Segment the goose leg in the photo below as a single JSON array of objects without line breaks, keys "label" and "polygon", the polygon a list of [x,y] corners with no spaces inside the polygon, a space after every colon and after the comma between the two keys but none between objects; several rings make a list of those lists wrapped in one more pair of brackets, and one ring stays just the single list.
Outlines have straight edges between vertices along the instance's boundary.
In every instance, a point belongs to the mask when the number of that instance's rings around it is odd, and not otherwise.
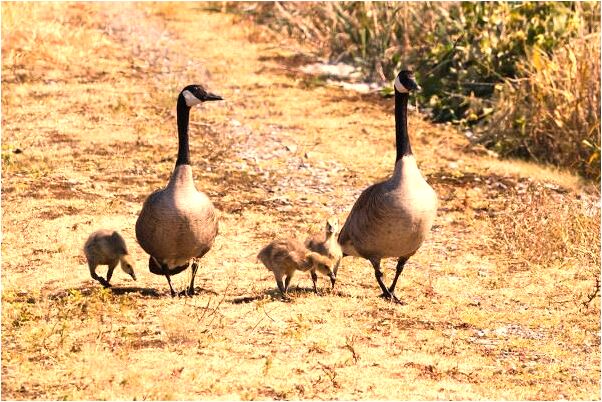
[{"label": "goose leg", "polygon": [[194,285],[194,281],[198,268],[198,264],[195,262],[193,262],[191,267],[192,269],[192,276],[190,284],[187,292],[186,295],[191,296],[195,294]]},{"label": "goose leg", "polygon": [[176,293],[173,288],[171,282],[170,277],[167,273],[165,276],[168,282],[168,284],[170,288],[171,296],[174,297],[176,296]]},{"label": "goose leg", "polygon": [[400,303],[400,302],[395,295],[391,293],[384,283],[382,279],[383,275],[380,265],[380,259],[372,258],[370,261],[374,267],[375,275],[377,281],[382,291],[381,297],[390,300]]},{"label": "goose leg", "polygon": [[395,276],[391,285],[389,288],[389,291],[393,296],[396,285],[397,281],[404,268],[405,264],[409,258],[410,257],[400,257],[397,264]]},{"label": "goose leg", "polygon": [[388,295],[390,296],[389,292],[382,280],[383,276],[383,274],[380,265],[380,259],[374,258],[369,259],[369,260],[373,266],[375,274],[376,279],[380,287],[383,292],[383,295]]},{"label": "goose leg", "polygon": [[311,278],[313,283],[313,288],[316,295],[318,295],[317,284],[317,276],[316,272],[312,270],[313,271],[310,271]]}]

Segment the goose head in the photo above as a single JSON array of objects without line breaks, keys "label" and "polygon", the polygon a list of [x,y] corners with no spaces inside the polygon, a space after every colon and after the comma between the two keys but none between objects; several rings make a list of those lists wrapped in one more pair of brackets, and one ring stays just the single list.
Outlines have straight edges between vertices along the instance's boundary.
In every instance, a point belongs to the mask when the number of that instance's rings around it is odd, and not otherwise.
[{"label": "goose head", "polygon": [[224,100],[221,96],[208,92],[202,86],[197,84],[193,84],[185,87],[181,92],[179,96],[183,98],[187,106],[190,107],[204,102],[211,101]]},{"label": "goose head", "polygon": [[332,216],[327,220],[325,230],[327,238],[328,237],[332,235],[337,233],[339,229],[339,225],[338,220],[336,216]]},{"label": "goose head", "polygon": [[419,85],[415,82],[414,73],[410,70],[401,70],[397,76],[394,82],[394,87],[397,92],[404,93],[408,93],[412,91],[419,90],[421,89]]}]

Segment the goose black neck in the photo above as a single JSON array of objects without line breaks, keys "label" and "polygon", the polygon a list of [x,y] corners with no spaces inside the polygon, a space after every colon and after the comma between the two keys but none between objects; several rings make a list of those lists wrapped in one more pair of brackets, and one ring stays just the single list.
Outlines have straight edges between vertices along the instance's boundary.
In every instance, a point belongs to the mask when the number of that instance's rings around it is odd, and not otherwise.
[{"label": "goose black neck", "polygon": [[408,134],[407,125],[407,108],[409,95],[406,93],[401,93],[395,90],[395,111],[396,133],[396,147],[397,149],[396,162],[405,156],[412,155],[412,151]]},{"label": "goose black neck", "polygon": [[178,137],[178,154],[176,164],[176,166],[181,165],[190,165],[189,138],[188,130],[189,124],[190,107],[188,107],[184,98],[180,93],[177,103],[177,115]]}]

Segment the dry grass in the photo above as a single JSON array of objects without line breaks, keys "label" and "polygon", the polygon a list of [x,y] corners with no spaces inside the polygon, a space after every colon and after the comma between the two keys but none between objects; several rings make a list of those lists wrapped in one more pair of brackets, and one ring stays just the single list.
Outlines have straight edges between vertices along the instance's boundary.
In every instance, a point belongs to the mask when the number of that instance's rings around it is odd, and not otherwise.
[{"label": "dry grass", "polygon": [[[2,20],[3,43],[2,52],[3,63],[6,68],[3,72],[3,82],[22,82],[36,80],[62,82],[67,76],[71,79],[96,80],[109,71],[119,70],[123,66],[119,59],[127,55],[112,43],[108,36],[101,29],[101,25],[95,16],[100,10],[92,5],[85,9],[91,12],[86,14],[83,6],[74,3],[66,6],[53,3],[38,4],[34,3],[25,3],[17,6],[8,1],[3,9]],[[24,21],[37,21],[37,24],[28,24]]]},{"label": "dry grass", "polygon": [[568,170],[548,165],[539,164],[535,162],[509,158],[501,159],[491,158],[487,163],[487,168],[489,172],[504,176],[520,176],[529,177],[536,181],[548,183],[574,192],[578,192],[585,188],[594,193],[599,192],[597,183],[589,182],[581,177],[576,175]]},{"label": "dry grass", "polygon": [[448,45],[441,39],[443,32],[441,25],[455,26],[455,19],[449,18],[450,14],[464,18],[463,12],[455,7],[454,3],[444,1],[439,3],[382,1],[376,2],[341,2],[290,1],[286,2],[224,2],[222,7],[232,12],[249,17],[258,23],[270,27],[271,31],[281,36],[292,37],[303,43],[316,54],[335,63],[342,62],[350,63],[362,71],[354,73],[354,79],[366,79],[388,85],[392,82],[400,68],[412,67],[419,73],[427,73],[440,60],[433,60],[430,51],[434,46],[443,48]]},{"label": "dry grass", "polygon": [[517,189],[512,189],[507,196],[504,203],[492,221],[493,235],[495,250],[501,250],[513,258],[515,267],[527,269],[534,265],[547,267],[556,264],[572,264],[592,269],[590,274],[593,278],[600,264],[600,254],[596,247],[600,242],[600,233],[599,229],[600,211],[597,205],[592,205],[585,200],[562,197],[544,187],[529,183],[525,183]]},{"label": "dry grass", "polygon": [[[287,34],[307,43],[312,43],[315,52],[334,61],[352,61],[364,70],[364,74],[373,80],[386,82],[391,81],[400,62],[406,66],[410,61],[411,46],[421,46],[425,40],[420,33],[434,30],[436,14],[430,5],[414,2],[383,2],[325,2],[243,3],[232,2],[226,3],[229,8],[241,13],[254,16],[259,23],[264,23],[282,34]],[[449,7],[438,5],[445,10]]]},{"label": "dry grass", "polygon": [[[418,96],[422,104],[430,109],[436,121],[452,121],[473,126],[480,121],[479,136],[482,142],[505,156],[519,157],[567,169],[598,182],[600,171],[600,50],[599,3],[521,5],[512,3],[463,4],[448,2],[380,2],[224,2],[222,6],[269,26],[276,32],[294,37],[305,43],[311,43],[314,52],[333,62],[344,61],[354,64],[362,73],[354,72],[354,79],[362,77],[389,85],[399,69],[410,67],[417,71],[423,90]],[[554,48],[557,54],[548,55]],[[524,56],[525,48],[531,55]]]},{"label": "dry grass", "polygon": [[[272,275],[254,260],[258,250],[278,234],[298,236],[322,230],[323,221],[334,212],[342,221],[361,189],[390,172],[394,153],[392,102],[322,86],[296,70],[298,43],[267,42],[262,30],[226,15],[205,12],[203,4],[70,4],[2,3],[2,19],[3,44],[2,129],[2,397],[8,399],[600,399],[600,296],[587,302],[599,275],[599,198],[570,177],[516,167],[505,173],[447,126],[432,126],[411,113],[410,129],[421,168],[440,196],[441,208],[431,238],[410,261],[397,289],[407,306],[394,306],[376,297],[379,293],[368,262],[345,258],[335,293],[313,295],[309,275],[299,275],[293,280],[290,304],[279,301]],[[183,85],[200,81],[227,100],[192,111],[191,146],[197,186],[207,192],[222,212],[220,234],[198,273],[199,296],[171,299],[164,279],[147,272],[144,254],[134,240],[134,222],[146,195],[167,182],[175,157],[175,94]],[[103,290],[90,277],[80,248],[90,232],[102,226],[120,230],[138,262],[136,283],[117,270],[112,291]],[[45,30],[42,24],[64,33],[64,42],[31,41],[31,29]],[[69,60],[74,68],[89,68],[90,74],[65,69],[56,53],[77,54],[79,46],[84,58]],[[555,257],[542,259],[524,244],[536,240]],[[91,41],[103,44],[102,58],[88,52]],[[184,274],[173,279],[180,288],[188,281]],[[26,74],[10,73],[26,66]],[[516,211],[517,221],[505,211]],[[560,216],[555,223],[545,215]],[[52,45],[51,56],[42,50]]]},{"label": "dry grass", "polygon": [[534,50],[527,61],[519,66],[525,78],[505,83],[500,89],[496,108],[492,117],[488,122],[480,140],[493,146],[502,154],[527,156],[533,159],[578,171],[585,177],[600,180],[600,32],[573,40],[569,45],[550,56],[539,50]]}]

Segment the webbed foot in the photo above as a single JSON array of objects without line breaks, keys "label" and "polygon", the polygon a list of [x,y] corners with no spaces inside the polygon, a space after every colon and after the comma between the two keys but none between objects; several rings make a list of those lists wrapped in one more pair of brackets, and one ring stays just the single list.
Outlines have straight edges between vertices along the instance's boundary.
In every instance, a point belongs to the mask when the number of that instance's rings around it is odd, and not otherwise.
[{"label": "webbed foot", "polygon": [[180,291],[178,294],[178,296],[190,297],[195,295],[196,294],[194,289],[192,289],[188,288],[188,289]]},{"label": "webbed foot", "polygon": [[379,297],[383,298],[389,301],[394,302],[397,304],[401,305],[405,305],[406,303],[402,301],[393,293],[388,292],[386,293],[382,293]]}]

